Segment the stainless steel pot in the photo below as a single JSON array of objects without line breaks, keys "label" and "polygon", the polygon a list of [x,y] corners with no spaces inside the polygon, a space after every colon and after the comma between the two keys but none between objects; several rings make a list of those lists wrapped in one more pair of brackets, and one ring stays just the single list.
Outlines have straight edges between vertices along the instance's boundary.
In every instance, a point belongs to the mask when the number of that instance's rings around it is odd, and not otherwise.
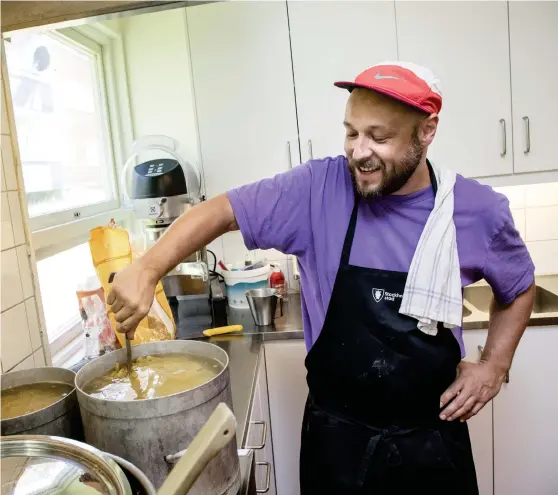
[{"label": "stainless steel pot", "polygon": [[[165,397],[135,401],[111,401],[92,397],[83,392],[83,388],[90,380],[108,372],[118,363],[125,364],[126,354],[124,348],[102,356],[84,366],[76,375],[76,386],[87,442],[101,450],[129,460],[146,474],[156,487],[160,487],[174,465],[164,459],[187,448],[221,401],[232,408],[227,353],[215,345],[196,341],[162,341],[133,346],[133,357],[161,354],[193,354],[216,359],[223,365],[223,370],[212,380],[194,389]],[[204,469],[189,493],[193,495],[209,495],[236,494],[240,484],[239,464],[237,452],[236,439],[232,440]]]},{"label": "stainless steel pot", "polygon": [[[83,440],[83,430],[75,387],[69,394],[51,405],[36,412],[0,421],[1,434],[5,436],[18,434],[41,435],[51,435],[79,440]],[[67,369],[51,367],[44,367],[7,373],[2,375],[1,386],[2,390],[18,386],[46,382],[67,384],[74,387],[75,373]]]},{"label": "stainless steel pot", "polygon": [[[1,437],[1,475],[2,493],[7,495],[58,494],[83,494],[99,492],[104,495],[133,495],[132,489],[125,475],[116,462],[100,451],[84,443],[60,437],[37,435]],[[155,495],[154,489],[148,495]]]}]

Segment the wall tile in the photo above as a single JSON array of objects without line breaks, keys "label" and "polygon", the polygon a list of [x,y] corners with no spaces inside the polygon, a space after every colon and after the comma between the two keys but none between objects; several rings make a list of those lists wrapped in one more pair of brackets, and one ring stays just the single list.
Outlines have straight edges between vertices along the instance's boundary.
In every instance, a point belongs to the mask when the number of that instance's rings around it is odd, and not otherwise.
[{"label": "wall tile", "polygon": [[10,130],[9,129],[9,123],[7,111],[6,103],[4,99],[4,92],[3,83],[0,86],[1,100],[0,98],[1,114],[1,125],[0,130],[2,134],[9,134]]},{"label": "wall tile", "polygon": [[558,206],[550,206],[546,207],[534,207],[526,209],[526,237],[528,241],[541,241],[558,239]]},{"label": "wall tile", "polygon": [[509,186],[507,187],[494,187],[494,190],[505,195],[508,199],[510,203],[510,208],[523,208],[525,205],[525,191],[524,186]]},{"label": "wall tile", "polygon": [[15,246],[10,211],[8,200],[8,194],[2,191],[1,196],[1,240],[1,249],[3,250],[11,248]]},{"label": "wall tile", "polygon": [[275,260],[285,260],[287,259],[287,255],[275,249],[271,249],[267,250],[257,250],[259,251],[258,256],[260,259]]},{"label": "wall tile", "polygon": [[15,249],[11,249],[6,251],[2,252],[0,261],[1,269],[1,304],[0,309],[3,311],[23,301],[23,293],[20,278],[17,260],[17,257]]},{"label": "wall tile", "polygon": [[32,349],[31,344],[26,314],[25,305],[22,303],[6,311],[1,314],[1,334],[2,360],[4,368],[9,369],[16,365],[32,353]]},{"label": "wall tile", "polygon": [[239,231],[235,232],[230,232],[222,235],[224,260],[225,263],[238,263],[236,262],[244,263],[248,251],[244,243],[241,233]]},{"label": "wall tile", "polygon": [[514,223],[521,236],[525,240],[526,238],[526,226],[525,228],[526,222],[525,209],[521,208],[522,209],[512,209],[511,211]]},{"label": "wall tile", "polygon": [[4,170],[3,166],[2,166],[0,178],[1,180],[1,185],[0,190],[3,191],[1,192],[6,191],[6,187]]},{"label": "wall tile", "polygon": [[29,262],[29,258],[27,254],[27,245],[23,245],[16,248],[16,252],[17,256],[24,299],[27,299],[34,295],[34,291],[32,275]]},{"label": "wall tile", "polygon": [[558,256],[555,255],[558,253],[558,240],[551,240],[549,241],[526,242],[526,244],[535,265],[536,270],[536,274],[558,274]]},{"label": "wall tile", "polygon": [[26,242],[24,224],[19,197],[19,193],[15,191],[13,192],[8,192],[8,197],[14,235],[14,241],[16,245],[23,244]]},{"label": "wall tile", "polygon": [[551,183],[528,185],[525,186],[526,200],[525,204],[529,207],[548,206],[558,206],[558,182]]},{"label": "wall tile", "polygon": [[46,366],[46,364],[44,354],[42,349],[40,349],[33,353],[34,365],[36,367],[42,367]]},{"label": "wall tile", "polygon": [[12,190],[14,191],[18,189],[17,177],[11,141],[11,138],[8,136],[1,136],[1,145],[2,163],[4,171],[7,190]]},{"label": "wall tile", "polygon": [[25,301],[25,306],[29,330],[32,349],[34,351],[41,347],[42,343],[41,333],[39,320],[37,311],[35,298],[34,297]]},{"label": "wall tile", "polygon": [[33,369],[35,366],[33,356],[31,355],[22,362],[9,371],[17,371],[29,369]]}]

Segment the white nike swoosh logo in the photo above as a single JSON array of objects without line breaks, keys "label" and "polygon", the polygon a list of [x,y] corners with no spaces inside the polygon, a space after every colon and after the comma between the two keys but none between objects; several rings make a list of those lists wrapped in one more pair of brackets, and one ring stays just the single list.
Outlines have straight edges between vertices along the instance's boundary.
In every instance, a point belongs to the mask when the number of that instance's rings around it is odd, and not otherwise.
[{"label": "white nike swoosh logo", "polygon": [[380,74],[382,73],[377,73],[376,72],[375,77],[376,80],[391,79],[399,80],[401,78],[399,78],[395,76],[384,76]]}]

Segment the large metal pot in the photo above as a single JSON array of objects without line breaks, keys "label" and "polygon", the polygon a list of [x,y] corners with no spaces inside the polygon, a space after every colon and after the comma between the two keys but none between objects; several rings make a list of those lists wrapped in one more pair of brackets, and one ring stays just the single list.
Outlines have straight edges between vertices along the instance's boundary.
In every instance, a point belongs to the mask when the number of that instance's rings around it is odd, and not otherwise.
[{"label": "large metal pot", "polygon": [[[216,359],[223,365],[223,370],[212,380],[194,389],[165,397],[134,401],[112,401],[91,397],[83,391],[83,387],[92,379],[100,376],[111,370],[118,363],[123,364],[127,361],[125,349],[106,354],[85,365],[76,375],[76,386],[87,442],[103,451],[119,456],[130,461],[146,474],[156,487],[160,487],[172,468],[172,464],[165,461],[166,457],[186,449],[221,401],[232,407],[229,376],[228,357],[225,351],[212,344],[196,341],[162,341],[133,346],[133,357],[162,354],[193,354]],[[193,495],[209,495],[236,494],[240,484],[239,463],[235,438],[205,468],[189,493]]]},{"label": "large metal pot", "polygon": [[[71,393],[49,406],[32,413],[0,421],[0,429],[3,436],[20,434],[39,435],[50,435],[69,438],[77,440],[83,440],[83,431],[75,387]],[[49,382],[54,383],[64,383],[74,388],[75,373],[67,369],[52,367],[44,367],[7,373],[2,375],[1,386],[2,390],[24,385]]]}]

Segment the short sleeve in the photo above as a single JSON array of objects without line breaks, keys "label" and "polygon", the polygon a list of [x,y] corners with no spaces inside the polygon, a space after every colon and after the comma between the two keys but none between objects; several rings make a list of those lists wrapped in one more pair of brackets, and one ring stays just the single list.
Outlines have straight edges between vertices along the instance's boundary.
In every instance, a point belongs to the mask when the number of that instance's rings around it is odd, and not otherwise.
[{"label": "short sleeve", "polygon": [[301,165],[272,178],[266,179],[235,189],[228,191],[228,196],[245,243],[248,249],[276,249],[283,253],[301,256],[307,248],[311,234],[310,215],[310,209],[312,178],[312,172],[309,165]]},{"label": "short sleeve", "polygon": [[484,270],[484,277],[493,289],[496,301],[500,304],[509,304],[519,295],[527,290],[534,280],[534,265],[526,246],[516,228],[506,200],[505,206],[500,213],[503,221],[500,228],[489,245]]}]

